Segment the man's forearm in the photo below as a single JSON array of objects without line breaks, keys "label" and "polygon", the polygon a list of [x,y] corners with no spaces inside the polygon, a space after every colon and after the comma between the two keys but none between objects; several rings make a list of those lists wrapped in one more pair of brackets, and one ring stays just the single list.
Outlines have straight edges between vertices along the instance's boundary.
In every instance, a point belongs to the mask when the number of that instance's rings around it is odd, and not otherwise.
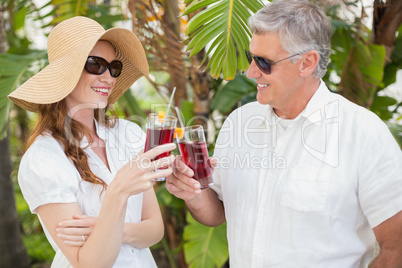
[{"label": "man's forearm", "polygon": [[203,224],[209,226],[214,227],[219,225],[225,222],[225,216],[223,204],[216,194],[212,189],[207,189],[202,191],[201,195],[194,199],[190,201],[186,201],[186,204],[190,212],[194,219]]},{"label": "man's forearm", "polygon": [[385,267],[390,268],[402,268],[402,254],[401,252],[393,251],[382,250],[380,253],[373,261],[370,265],[369,268],[381,268]]}]

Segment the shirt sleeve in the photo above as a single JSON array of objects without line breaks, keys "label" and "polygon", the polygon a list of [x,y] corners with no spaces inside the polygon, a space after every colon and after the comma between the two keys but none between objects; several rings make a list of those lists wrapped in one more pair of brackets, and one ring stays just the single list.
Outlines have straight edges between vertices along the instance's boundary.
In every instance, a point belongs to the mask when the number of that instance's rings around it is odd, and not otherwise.
[{"label": "shirt sleeve", "polygon": [[22,158],[18,174],[18,181],[23,195],[29,206],[32,213],[36,213],[36,210],[39,206],[51,203],[72,203],[77,202],[76,198],[76,194],[78,190],[80,177],[72,162],[67,158],[59,144],[54,140],[49,142],[51,138],[47,138],[48,141],[35,141]]},{"label": "shirt sleeve", "polygon": [[359,196],[360,202],[363,212],[366,216],[371,227],[373,228],[402,210],[402,153],[397,143],[386,125],[376,116],[374,122],[370,120],[370,126],[366,133],[367,133],[366,141],[363,147],[361,155],[361,159],[358,173],[359,183]]},{"label": "shirt sleeve", "polygon": [[229,150],[234,147],[234,142],[237,138],[236,133],[236,127],[235,122],[238,122],[238,113],[242,110],[237,109],[228,116],[221,128],[215,145],[214,156],[217,159],[218,163],[214,171],[213,176],[214,183],[211,188],[215,191],[219,199],[223,201],[224,195],[222,190],[222,186],[226,181],[228,176],[227,174],[228,170],[231,166],[231,158],[234,154]]},{"label": "shirt sleeve", "polygon": [[213,157],[217,159],[218,163],[214,170],[213,175],[213,180],[214,184],[211,188],[215,191],[217,195],[220,200],[223,200],[222,189],[221,190],[222,182],[222,178],[225,176],[221,173],[225,172],[220,168],[222,167],[221,163],[222,155],[224,154],[223,150],[224,149],[219,146],[221,144],[223,137],[226,134],[224,132],[220,132],[217,139],[215,146],[215,148]]}]

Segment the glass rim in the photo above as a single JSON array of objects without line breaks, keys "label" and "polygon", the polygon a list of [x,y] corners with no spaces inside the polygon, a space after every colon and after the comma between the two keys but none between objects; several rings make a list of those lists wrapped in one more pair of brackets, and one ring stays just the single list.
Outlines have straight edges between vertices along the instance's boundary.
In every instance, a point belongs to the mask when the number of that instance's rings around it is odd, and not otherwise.
[{"label": "glass rim", "polygon": [[[173,116],[167,115],[166,114],[163,118],[165,119],[163,120],[177,120],[177,118]],[[159,114],[153,113],[151,113],[148,115],[148,119],[150,117],[155,117],[159,118]]]},{"label": "glass rim", "polygon": [[188,130],[196,130],[200,129],[203,130],[203,126],[201,125],[194,125],[192,126],[187,126],[183,128],[184,130],[184,132]]}]

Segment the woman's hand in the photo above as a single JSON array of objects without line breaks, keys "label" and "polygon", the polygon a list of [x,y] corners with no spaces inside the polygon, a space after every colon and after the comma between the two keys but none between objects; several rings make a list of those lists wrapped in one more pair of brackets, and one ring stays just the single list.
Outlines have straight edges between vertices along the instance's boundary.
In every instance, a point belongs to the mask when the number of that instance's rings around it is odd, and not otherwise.
[{"label": "woman's hand", "polygon": [[141,152],[137,155],[119,170],[111,184],[109,186],[107,192],[112,188],[122,194],[126,194],[127,199],[129,196],[141,193],[151,188],[155,183],[155,179],[169,176],[172,172],[171,165],[176,157],[172,155],[153,161],[151,160],[163,153],[172,151],[176,148],[176,144],[170,143],[153,148],[145,153]]},{"label": "woman's hand", "polygon": [[65,241],[62,241],[67,245],[80,247],[83,246],[86,241],[89,237],[93,231],[97,221],[97,217],[95,217],[84,215],[74,215],[73,218],[74,219],[61,221],[56,229],[57,236]]}]

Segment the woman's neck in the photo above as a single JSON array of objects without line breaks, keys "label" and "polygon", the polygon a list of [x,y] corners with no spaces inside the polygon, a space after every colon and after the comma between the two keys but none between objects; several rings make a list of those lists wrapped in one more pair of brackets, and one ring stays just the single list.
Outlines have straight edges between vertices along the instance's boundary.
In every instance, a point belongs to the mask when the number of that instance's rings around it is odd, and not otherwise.
[{"label": "woman's neck", "polygon": [[96,130],[94,120],[94,109],[88,108],[83,108],[85,109],[81,109],[74,111],[72,108],[69,112],[68,115],[75,120],[85,125],[91,134],[91,136],[96,136]]}]

